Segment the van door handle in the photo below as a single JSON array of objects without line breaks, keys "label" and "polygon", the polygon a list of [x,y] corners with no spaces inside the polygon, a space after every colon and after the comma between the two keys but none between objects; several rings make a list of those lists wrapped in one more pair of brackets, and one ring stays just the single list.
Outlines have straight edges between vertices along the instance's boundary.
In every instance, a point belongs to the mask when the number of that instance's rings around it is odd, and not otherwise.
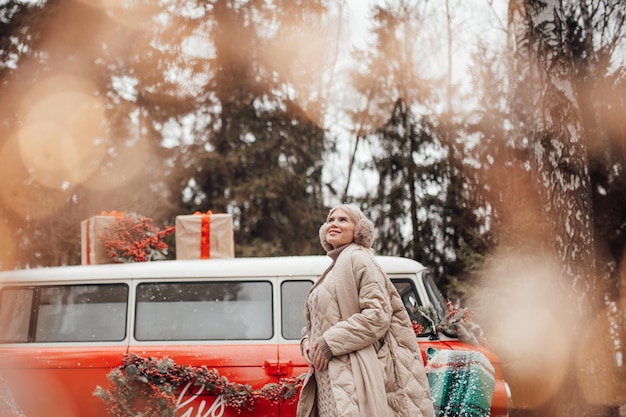
[{"label": "van door handle", "polygon": [[285,377],[290,376],[293,370],[293,366],[291,361],[283,362],[278,361],[274,361],[264,360],[264,366],[265,372],[268,376]]}]

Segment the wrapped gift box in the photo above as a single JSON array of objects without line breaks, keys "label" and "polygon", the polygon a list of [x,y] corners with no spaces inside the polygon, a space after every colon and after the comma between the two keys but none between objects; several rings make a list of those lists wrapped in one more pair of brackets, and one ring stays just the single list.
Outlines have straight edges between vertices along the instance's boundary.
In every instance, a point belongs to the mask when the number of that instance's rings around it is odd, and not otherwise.
[{"label": "wrapped gift box", "polygon": [[231,214],[217,213],[206,212],[208,213],[196,213],[192,215],[180,215],[176,217],[175,228],[176,259],[199,259],[234,258],[234,236],[233,219]]},{"label": "wrapped gift box", "polygon": [[118,217],[122,217],[123,213],[114,212],[108,213],[104,212],[100,215],[91,217],[81,222],[81,264],[86,265],[111,263],[115,263],[107,254],[102,242],[98,237],[105,231],[106,227],[112,224]]}]

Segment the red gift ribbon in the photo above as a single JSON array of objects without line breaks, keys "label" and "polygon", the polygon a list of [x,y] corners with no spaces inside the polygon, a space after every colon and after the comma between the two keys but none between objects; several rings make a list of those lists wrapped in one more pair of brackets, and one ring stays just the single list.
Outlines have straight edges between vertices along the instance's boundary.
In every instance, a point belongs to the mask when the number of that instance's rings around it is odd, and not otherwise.
[{"label": "red gift ribbon", "polygon": [[201,215],[201,228],[200,251],[200,259],[210,259],[210,247],[211,217],[212,211],[210,210],[205,213],[195,212],[194,215]]},{"label": "red gift ribbon", "polygon": [[86,263],[87,265],[91,265],[91,260],[90,253],[91,249],[90,232],[90,224],[91,220],[89,217],[86,221],[86,234],[85,232],[86,238]]},{"label": "red gift ribbon", "polygon": [[110,216],[119,218],[124,217],[124,212],[119,212],[114,210],[110,212],[104,211],[102,211],[100,215],[103,216]]}]

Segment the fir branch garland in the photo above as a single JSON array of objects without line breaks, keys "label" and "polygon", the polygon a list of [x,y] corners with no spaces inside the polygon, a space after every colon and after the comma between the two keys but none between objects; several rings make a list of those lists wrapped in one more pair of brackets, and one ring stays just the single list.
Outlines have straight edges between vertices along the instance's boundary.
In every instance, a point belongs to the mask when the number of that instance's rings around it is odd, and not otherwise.
[{"label": "fir branch garland", "polygon": [[[447,306],[448,314],[436,324],[436,330],[441,332],[455,334],[462,341],[477,346],[488,344],[484,333],[478,324],[472,321],[472,317],[473,311],[468,308],[463,308],[455,309],[451,301],[447,300]],[[419,308],[420,312],[425,316],[430,318],[435,323],[437,323],[437,315],[433,307],[429,306],[428,308]]]},{"label": "fir branch garland", "polygon": [[198,367],[179,365],[167,357],[160,358],[144,358],[135,354],[125,354],[121,365],[111,370],[107,376],[110,382],[108,389],[97,386],[93,394],[104,401],[111,417],[134,417],[140,415],[146,417],[176,417],[178,394],[181,388],[189,383],[197,387],[204,386],[204,390],[212,395],[222,396],[226,406],[233,408],[239,413],[243,410],[252,411],[257,400],[265,400],[273,404],[279,404],[288,400],[295,401],[306,374],[295,377],[281,379],[279,383],[270,383],[254,391],[249,385],[230,382],[226,377],[220,376],[216,369],[209,369],[205,366]]}]

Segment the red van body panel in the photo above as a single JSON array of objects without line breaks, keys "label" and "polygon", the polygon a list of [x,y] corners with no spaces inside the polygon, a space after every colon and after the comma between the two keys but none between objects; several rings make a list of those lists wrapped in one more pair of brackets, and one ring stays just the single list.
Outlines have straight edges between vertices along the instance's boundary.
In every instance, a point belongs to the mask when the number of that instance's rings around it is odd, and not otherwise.
[{"label": "red van body panel", "polygon": [[110,370],[121,363],[122,355],[127,351],[125,346],[91,348],[87,347],[36,347],[3,349],[0,361],[0,375],[8,386],[16,403],[27,417],[46,416],[65,417],[108,416],[104,402],[92,394],[97,386],[107,386],[108,382],[107,375]]},{"label": "red van body panel", "polygon": [[[5,349],[0,363],[0,373],[13,395],[15,402],[27,417],[41,417],[53,415],[57,417],[108,417],[105,403],[93,394],[97,386],[108,387],[107,373],[121,364],[125,350],[118,347],[102,349],[59,347],[46,348]],[[278,376],[270,375],[273,364],[277,362],[277,353],[275,345],[252,345],[227,345],[213,346],[201,345],[144,347],[129,350],[143,357],[161,358],[166,356],[178,364],[193,366],[208,366],[230,381],[249,385],[254,389],[279,380]],[[245,416],[269,417],[277,415],[276,407],[263,400],[257,401],[253,410],[239,413],[220,402],[218,397],[199,393],[197,388],[189,387],[178,400],[178,416],[195,417],[220,416],[224,417]]]}]

